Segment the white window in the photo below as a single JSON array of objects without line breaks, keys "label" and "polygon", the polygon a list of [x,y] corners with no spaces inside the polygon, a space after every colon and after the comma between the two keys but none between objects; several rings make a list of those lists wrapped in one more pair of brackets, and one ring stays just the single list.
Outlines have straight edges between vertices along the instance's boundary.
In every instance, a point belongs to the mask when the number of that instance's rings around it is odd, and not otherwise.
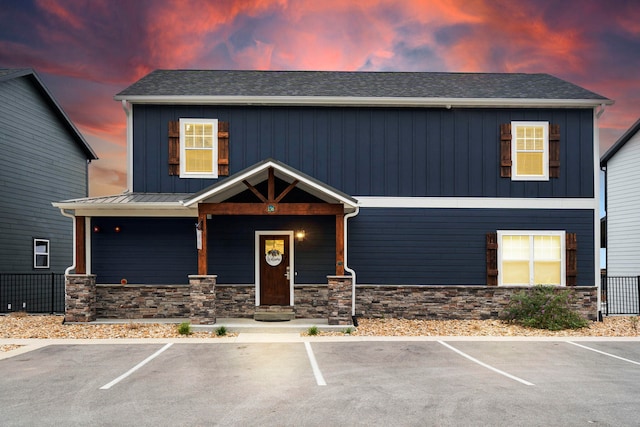
[{"label": "white window", "polygon": [[512,180],[549,180],[549,122],[511,122],[512,139],[511,143],[512,173]]},{"label": "white window", "polygon": [[50,250],[49,240],[41,239],[33,239],[34,245],[34,267],[39,269],[44,268],[49,268],[49,264]]},{"label": "white window", "polygon": [[498,231],[498,284],[503,285],[558,285],[565,286],[565,231]]},{"label": "white window", "polygon": [[180,178],[218,178],[218,167],[217,163],[218,153],[218,119],[180,119]]}]

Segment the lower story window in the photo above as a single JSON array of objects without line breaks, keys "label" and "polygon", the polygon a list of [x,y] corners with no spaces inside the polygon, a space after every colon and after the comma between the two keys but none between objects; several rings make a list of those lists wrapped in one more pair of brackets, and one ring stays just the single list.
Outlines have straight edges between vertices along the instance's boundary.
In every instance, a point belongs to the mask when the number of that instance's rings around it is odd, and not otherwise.
[{"label": "lower story window", "polygon": [[49,268],[50,246],[49,240],[41,239],[34,239],[34,268]]},{"label": "lower story window", "polygon": [[565,285],[565,231],[498,231],[498,257],[499,285]]}]

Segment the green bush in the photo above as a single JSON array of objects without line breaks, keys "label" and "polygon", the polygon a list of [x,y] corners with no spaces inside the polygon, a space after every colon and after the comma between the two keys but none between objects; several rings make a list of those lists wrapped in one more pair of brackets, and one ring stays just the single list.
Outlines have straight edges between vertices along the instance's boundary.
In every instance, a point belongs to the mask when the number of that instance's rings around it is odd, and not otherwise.
[{"label": "green bush", "polygon": [[319,331],[317,326],[310,326],[307,331],[308,335],[313,336],[318,335]]},{"label": "green bush", "polygon": [[588,321],[571,308],[571,295],[569,290],[561,290],[553,286],[538,285],[514,295],[507,306],[503,318],[507,321],[529,327],[554,331],[565,329],[578,329],[588,326]]},{"label": "green bush", "polygon": [[184,335],[189,335],[192,333],[191,328],[191,326],[189,322],[183,322],[178,326],[178,330],[179,334]]},{"label": "green bush", "polygon": [[225,326],[221,326],[217,328],[216,331],[215,330],[217,336],[224,336],[227,334],[227,330]]}]

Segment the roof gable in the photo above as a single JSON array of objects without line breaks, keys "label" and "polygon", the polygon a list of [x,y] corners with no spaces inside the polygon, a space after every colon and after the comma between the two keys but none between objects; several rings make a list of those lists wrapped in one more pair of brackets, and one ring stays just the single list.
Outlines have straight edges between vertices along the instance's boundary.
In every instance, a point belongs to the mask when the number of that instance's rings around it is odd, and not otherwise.
[{"label": "roof gable", "polygon": [[279,161],[269,158],[233,175],[226,179],[200,191],[183,201],[184,206],[190,207],[202,202],[220,203],[247,190],[245,181],[254,186],[266,180],[268,176],[269,169],[273,168],[276,177],[290,184],[297,180],[300,189],[328,203],[340,203],[344,205],[346,211],[354,211],[358,203],[356,199],[301,172]]},{"label": "roof gable", "polygon": [[115,99],[133,102],[149,102],[256,103],[275,104],[282,103],[321,104],[333,102],[339,104],[384,104],[403,103],[418,105],[434,103],[479,103],[482,99],[485,104],[526,103],[559,103],[593,105],[612,104],[611,100],[581,87],[547,74],[501,73],[387,72],[277,71],[166,70],[155,70],[116,95]]},{"label": "roof gable", "polygon": [[631,139],[634,135],[640,131],[640,119],[638,119],[607,151],[601,158],[600,165],[604,167],[611,158]]},{"label": "roof gable", "polygon": [[64,126],[70,134],[72,138],[84,152],[87,159],[92,160],[98,159],[96,154],[69,118],[64,111],[33,69],[26,68],[24,69],[0,69],[0,82],[7,81],[19,78],[25,78],[29,80],[43,96],[56,116],[60,119]]}]

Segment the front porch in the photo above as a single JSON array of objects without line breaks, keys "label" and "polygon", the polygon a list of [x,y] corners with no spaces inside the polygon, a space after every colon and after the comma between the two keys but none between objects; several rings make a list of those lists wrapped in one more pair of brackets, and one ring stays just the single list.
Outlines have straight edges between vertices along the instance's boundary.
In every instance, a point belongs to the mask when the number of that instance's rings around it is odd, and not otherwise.
[{"label": "front porch", "polygon": [[[184,318],[195,324],[214,324],[221,318],[253,319],[258,307],[255,303],[255,285],[216,285],[216,276],[189,276],[189,284],[167,285],[96,285],[96,275],[68,275],[66,281],[65,320],[69,322],[91,322],[97,319],[161,319]],[[296,319],[317,319],[331,325],[352,325],[352,281],[350,276],[328,276],[327,284],[309,285],[295,285],[294,290],[294,305],[285,307],[293,311]]]}]

